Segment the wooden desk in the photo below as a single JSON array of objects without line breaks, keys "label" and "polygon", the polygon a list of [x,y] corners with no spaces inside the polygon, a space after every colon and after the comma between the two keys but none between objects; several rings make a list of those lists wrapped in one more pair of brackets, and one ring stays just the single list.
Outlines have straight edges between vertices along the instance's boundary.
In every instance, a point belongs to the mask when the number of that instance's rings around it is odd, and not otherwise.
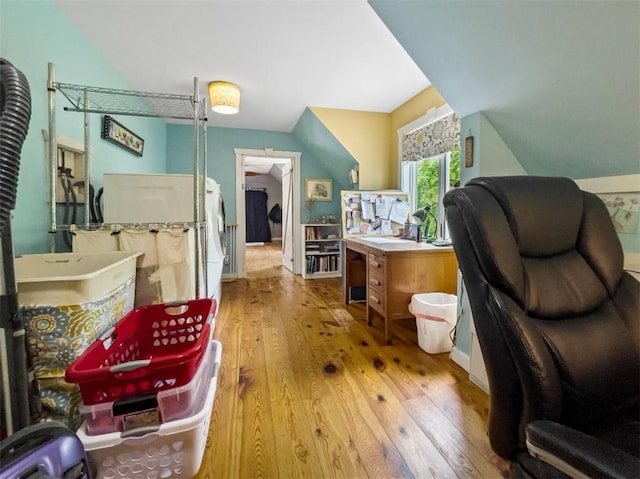
[{"label": "wooden desk", "polygon": [[345,303],[351,302],[353,288],[364,287],[366,302],[366,316],[368,324],[372,325],[373,316],[377,313],[385,320],[385,340],[390,344],[390,331],[391,321],[413,317],[408,309],[413,294],[428,292],[440,292],[456,294],[457,282],[457,261],[452,247],[436,247],[430,244],[413,242],[391,238],[374,238],[374,242],[363,238],[342,239],[345,247],[343,258],[343,293]]}]

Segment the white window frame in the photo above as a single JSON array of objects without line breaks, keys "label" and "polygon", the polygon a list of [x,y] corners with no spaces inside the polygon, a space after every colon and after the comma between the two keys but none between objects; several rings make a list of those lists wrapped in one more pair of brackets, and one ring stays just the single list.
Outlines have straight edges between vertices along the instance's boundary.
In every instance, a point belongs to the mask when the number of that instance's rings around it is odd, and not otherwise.
[{"label": "white window frame", "polygon": [[[403,137],[440,119],[454,112],[447,103],[441,106],[429,109],[426,114],[402,127],[397,130],[398,140],[398,176],[400,183],[399,188],[404,192],[408,194],[408,197],[414,211],[421,206],[417,204],[417,161],[416,168],[408,168],[404,171],[402,166],[403,146]],[[444,157],[440,159],[439,170],[439,186],[438,197],[441,199],[447,191],[447,186],[449,183],[449,167],[448,154],[438,155]],[[437,237],[440,239],[449,237],[445,218],[444,207],[440,201],[438,205],[438,223],[436,231],[442,234]]]}]

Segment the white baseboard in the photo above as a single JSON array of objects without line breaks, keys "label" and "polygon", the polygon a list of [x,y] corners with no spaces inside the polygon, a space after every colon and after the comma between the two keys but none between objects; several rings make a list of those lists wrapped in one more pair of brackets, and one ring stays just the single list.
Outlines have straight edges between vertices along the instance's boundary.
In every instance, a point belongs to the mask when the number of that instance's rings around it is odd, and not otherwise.
[{"label": "white baseboard", "polygon": [[450,355],[450,357],[452,360],[466,371],[469,372],[469,380],[473,383],[479,387],[485,392],[489,395],[489,388],[488,383],[485,377],[480,377],[470,373],[471,366],[470,355],[466,353],[454,348]]},{"label": "white baseboard", "polygon": [[470,374],[469,377],[470,381],[473,383],[485,392],[485,393],[490,394],[490,390],[489,388],[488,381],[484,378],[479,377],[474,375],[475,374]]},{"label": "white baseboard", "polygon": [[452,360],[466,371],[468,372],[470,368],[470,356],[466,353],[457,348],[454,347],[450,355],[450,357]]}]

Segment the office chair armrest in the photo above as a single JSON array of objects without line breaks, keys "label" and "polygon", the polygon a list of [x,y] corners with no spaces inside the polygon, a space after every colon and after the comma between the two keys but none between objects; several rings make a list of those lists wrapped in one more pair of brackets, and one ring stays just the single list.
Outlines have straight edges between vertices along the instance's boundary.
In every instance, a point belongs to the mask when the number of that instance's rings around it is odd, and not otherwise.
[{"label": "office chair armrest", "polygon": [[528,424],[526,430],[527,439],[526,443],[530,454],[534,457],[549,464],[570,476],[576,478],[588,478],[593,477],[613,479],[626,479],[630,477],[637,477],[640,472],[640,459],[594,437],[560,424],[546,420],[537,420]]}]

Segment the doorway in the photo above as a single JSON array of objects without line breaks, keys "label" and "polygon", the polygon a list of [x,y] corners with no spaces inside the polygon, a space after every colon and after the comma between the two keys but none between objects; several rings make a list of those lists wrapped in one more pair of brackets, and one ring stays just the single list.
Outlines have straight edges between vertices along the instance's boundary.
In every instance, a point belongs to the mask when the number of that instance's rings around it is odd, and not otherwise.
[{"label": "doorway", "polygon": [[[236,220],[238,225],[236,240],[237,262],[237,274],[240,279],[247,276],[247,250],[246,211],[245,194],[249,183],[257,184],[255,181],[247,181],[247,178],[254,178],[258,175],[268,175],[267,181],[278,181],[280,185],[280,194],[282,213],[282,218],[279,228],[273,228],[275,238],[280,237],[282,242],[282,267],[296,274],[300,274],[300,248],[298,239],[300,230],[299,207],[299,190],[300,152],[275,151],[267,148],[263,150],[235,149],[236,159]],[[261,189],[260,185],[253,188]]]}]

